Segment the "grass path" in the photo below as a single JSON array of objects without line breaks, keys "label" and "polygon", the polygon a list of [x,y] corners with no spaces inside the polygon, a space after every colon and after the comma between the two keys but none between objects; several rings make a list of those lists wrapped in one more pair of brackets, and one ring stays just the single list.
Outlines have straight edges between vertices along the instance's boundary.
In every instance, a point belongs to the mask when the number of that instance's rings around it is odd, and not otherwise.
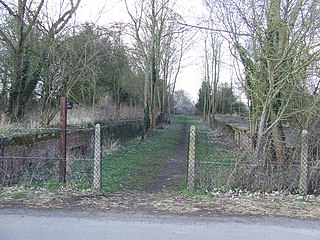
[{"label": "grass path", "polygon": [[126,142],[119,150],[112,154],[105,157],[102,164],[102,189],[105,193],[126,190],[136,190],[152,192],[159,191],[164,188],[177,190],[184,187],[186,176],[187,138],[188,126],[194,121],[188,117],[178,116],[173,119],[172,124],[164,126],[164,128],[158,130],[147,138],[144,142],[137,140]]},{"label": "grass path", "polygon": [[153,181],[147,188],[146,190],[150,192],[158,192],[162,190],[176,191],[180,191],[186,189],[187,173],[187,147],[188,127],[186,123],[175,124],[175,127],[179,129],[179,137],[174,145],[176,150],[164,160],[164,167],[154,176]]}]

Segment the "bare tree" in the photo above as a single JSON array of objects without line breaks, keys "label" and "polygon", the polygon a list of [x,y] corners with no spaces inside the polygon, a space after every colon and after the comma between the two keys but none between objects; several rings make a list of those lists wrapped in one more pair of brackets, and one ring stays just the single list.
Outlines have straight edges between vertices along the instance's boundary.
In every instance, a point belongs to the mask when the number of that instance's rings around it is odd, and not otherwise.
[{"label": "bare tree", "polygon": [[204,102],[206,105],[204,108],[206,109],[204,118],[208,121],[211,127],[213,127],[214,117],[216,112],[217,104],[217,98],[218,86],[220,78],[221,64],[221,55],[222,41],[217,34],[213,33],[214,32],[209,32],[205,37],[205,69],[204,73],[205,73],[204,81],[208,82],[210,87],[210,91],[207,91],[205,97],[206,101]]},{"label": "bare tree", "polygon": [[180,59],[179,57],[177,62],[173,57],[173,52],[180,54],[180,50],[173,50],[174,37],[175,33],[175,24],[174,20],[177,16],[172,9],[175,1],[165,0],[158,1],[152,0],[146,1],[135,1],[135,7],[132,11],[126,2],[127,9],[132,21],[132,36],[134,37],[136,45],[136,53],[143,61],[143,67],[145,71],[144,102],[145,115],[146,122],[150,122],[150,128],[153,130],[156,126],[159,107],[162,114],[163,115],[168,112],[167,107],[168,91],[170,75],[172,72],[171,67],[174,61],[177,63],[176,74],[180,68],[179,64]]},{"label": "bare tree", "polygon": [[75,1],[71,1],[63,5],[64,10],[57,16],[55,16],[55,20],[51,21],[51,25],[46,29],[43,20],[47,17],[44,10],[47,3],[45,0],[38,1],[18,0],[17,3],[10,1],[4,1],[0,0],[0,10],[2,14],[5,14],[7,23],[12,22],[12,29],[8,31],[6,28],[0,28],[0,40],[8,52],[11,56],[12,67],[10,79],[10,86],[8,90],[8,100],[4,110],[9,116],[11,120],[18,120],[23,116],[27,104],[39,81],[41,72],[47,59],[47,54],[46,46],[35,53],[35,49],[39,50],[34,46],[36,38],[40,38],[48,44],[48,48],[52,42],[47,40],[52,39],[65,28],[80,4],[80,0]]},{"label": "bare tree", "polygon": [[251,133],[255,141],[255,162],[261,160],[268,151],[273,151],[272,155],[279,164],[283,164],[286,160],[284,142],[283,121],[293,116],[297,112],[291,111],[290,104],[295,101],[295,96],[307,80],[307,70],[315,60],[319,53],[319,45],[316,35],[320,23],[318,10],[319,0],[308,1],[304,0],[291,1],[273,0],[265,0],[261,1],[245,0],[238,1],[232,0],[225,1],[206,1],[208,7],[214,8],[218,18],[224,25],[225,31],[221,32],[230,42],[235,50],[235,55],[244,66],[244,77],[240,80],[250,102],[250,117]]}]

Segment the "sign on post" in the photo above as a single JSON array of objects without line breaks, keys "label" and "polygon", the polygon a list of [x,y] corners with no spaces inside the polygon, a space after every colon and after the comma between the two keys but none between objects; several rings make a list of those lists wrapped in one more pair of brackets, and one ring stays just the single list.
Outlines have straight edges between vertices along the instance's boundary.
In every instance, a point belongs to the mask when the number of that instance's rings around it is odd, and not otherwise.
[{"label": "sign on post", "polygon": [[71,100],[67,100],[66,103],[66,108],[68,109],[72,109],[73,107],[73,102]]}]

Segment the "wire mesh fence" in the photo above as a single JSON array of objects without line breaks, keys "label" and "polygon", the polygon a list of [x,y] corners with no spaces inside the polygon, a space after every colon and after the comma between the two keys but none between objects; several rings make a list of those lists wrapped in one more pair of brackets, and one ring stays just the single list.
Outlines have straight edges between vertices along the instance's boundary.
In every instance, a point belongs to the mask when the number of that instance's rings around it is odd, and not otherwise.
[{"label": "wire mesh fence", "polygon": [[[2,127],[0,131],[0,184],[5,185],[11,185],[15,184],[24,185],[32,185],[41,186],[45,184],[53,185],[57,185],[59,181],[59,171],[61,160],[61,129],[57,128],[6,128]],[[93,143],[94,129],[90,128],[72,128],[66,130],[68,140],[66,150],[66,169],[69,183],[77,183],[87,185],[90,180],[92,165]]]},{"label": "wire mesh fence", "polygon": [[[319,194],[320,188],[320,143],[316,134],[307,133],[306,131],[292,131],[285,133],[286,138],[282,142],[278,142],[273,138],[266,136],[263,140],[261,151],[257,150],[253,141],[245,131],[217,129],[213,130],[203,126],[195,128],[194,135],[190,129],[190,137],[189,156],[194,154],[194,170],[189,168],[188,183],[193,182],[194,188],[210,191],[216,189],[222,190],[233,189],[237,189],[257,191],[283,191]],[[193,159],[189,157],[189,164],[190,163]]]},{"label": "wire mesh fence", "polygon": [[[73,188],[82,189],[92,188],[99,191],[100,187],[101,177],[100,172],[101,156],[107,152],[111,142],[119,139],[123,140],[134,136],[141,135],[143,127],[142,121],[122,121],[107,123],[100,127],[100,125],[85,127],[68,127],[67,129],[53,128],[46,128],[0,127],[0,185],[5,186],[18,185],[42,187],[54,188],[59,187],[65,178],[67,185]],[[66,143],[64,148],[62,145],[62,134],[65,130],[66,134]],[[60,170],[65,168],[65,177],[61,176],[64,172]]]}]

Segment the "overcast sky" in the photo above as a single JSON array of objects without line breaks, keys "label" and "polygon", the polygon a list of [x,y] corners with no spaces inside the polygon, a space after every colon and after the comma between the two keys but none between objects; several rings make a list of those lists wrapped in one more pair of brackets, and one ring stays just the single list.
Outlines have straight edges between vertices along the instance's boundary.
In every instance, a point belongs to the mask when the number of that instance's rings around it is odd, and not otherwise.
[{"label": "overcast sky", "polygon": [[[82,19],[83,22],[87,21],[96,23],[99,25],[106,25],[113,22],[118,21],[124,22],[129,21],[129,17],[126,11],[124,0],[82,0],[80,8],[77,14],[77,17]],[[177,87],[176,89],[183,89],[191,95],[193,101],[197,100],[199,90],[201,85],[202,76],[202,61],[201,57],[203,54],[203,47],[201,46],[199,38],[195,38],[192,49],[184,56],[182,68],[178,78]],[[196,24],[200,21],[200,17],[204,12],[203,6],[201,4],[202,0],[177,0],[177,10],[189,24]],[[225,66],[223,69],[228,71]],[[224,78],[230,78],[229,76]]]}]

